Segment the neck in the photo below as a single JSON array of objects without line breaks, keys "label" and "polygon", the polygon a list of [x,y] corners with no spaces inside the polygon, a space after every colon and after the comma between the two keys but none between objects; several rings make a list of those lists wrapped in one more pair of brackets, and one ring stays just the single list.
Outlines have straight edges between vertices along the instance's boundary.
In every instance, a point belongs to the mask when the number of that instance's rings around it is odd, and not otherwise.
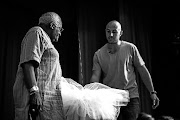
[{"label": "neck", "polygon": [[119,46],[120,45],[122,41],[119,40],[115,43],[108,43],[108,46]]},{"label": "neck", "polygon": [[114,43],[108,43],[108,49],[109,53],[113,53],[112,54],[117,52],[119,49],[119,47],[122,41],[118,40],[118,42]]},{"label": "neck", "polygon": [[121,43],[121,41],[119,39],[118,42],[115,44],[119,46]]}]

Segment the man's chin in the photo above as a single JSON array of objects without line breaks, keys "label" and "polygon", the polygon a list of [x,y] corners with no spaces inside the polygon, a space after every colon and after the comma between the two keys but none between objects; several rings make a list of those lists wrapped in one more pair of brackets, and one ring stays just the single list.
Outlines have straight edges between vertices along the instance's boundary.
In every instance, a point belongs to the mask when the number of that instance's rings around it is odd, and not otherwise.
[{"label": "man's chin", "polygon": [[117,42],[113,39],[108,39],[108,43],[111,44],[115,44]]},{"label": "man's chin", "polygon": [[58,38],[55,38],[51,41],[55,42],[58,42]]},{"label": "man's chin", "polygon": [[113,41],[108,41],[109,44],[117,44],[117,42]]}]

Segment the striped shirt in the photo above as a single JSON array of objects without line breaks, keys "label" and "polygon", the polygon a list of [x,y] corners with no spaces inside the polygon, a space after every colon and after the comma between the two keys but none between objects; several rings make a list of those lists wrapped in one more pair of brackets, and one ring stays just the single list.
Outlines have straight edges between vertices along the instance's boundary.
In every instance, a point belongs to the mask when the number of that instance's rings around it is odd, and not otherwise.
[{"label": "striped shirt", "polygon": [[22,42],[21,47],[21,51],[20,60],[16,77],[16,80],[13,87],[13,91],[15,107],[15,119],[18,120],[27,120],[29,94],[27,89],[23,80],[24,78],[22,69],[21,64],[23,63],[31,60],[36,61],[37,65],[35,71],[37,82],[37,84],[39,88],[41,97],[43,101],[42,111],[40,113],[40,118],[44,120],[48,119],[49,120],[64,120],[63,106],[61,94],[60,81],[62,74],[62,72],[59,60],[59,54],[51,42],[51,41],[49,37],[42,28],[41,28],[37,26],[30,29],[25,36]]}]

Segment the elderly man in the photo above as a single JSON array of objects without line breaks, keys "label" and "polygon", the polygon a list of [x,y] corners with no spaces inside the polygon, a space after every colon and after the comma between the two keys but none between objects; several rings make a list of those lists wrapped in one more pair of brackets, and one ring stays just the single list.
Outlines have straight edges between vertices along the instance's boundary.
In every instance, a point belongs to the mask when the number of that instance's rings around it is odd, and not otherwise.
[{"label": "elderly man", "polygon": [[34,119],[47,120],[63,120],[65,119],[63,111],[63,106],[60,88],[59,89],[60,80],[62,73],[59,60],[59,54],[51,42],[57,42],[60,35],[63,29],[62,27],[62,23],[61,19],[59,15],[53,12],[47,12],[40,17],[38,26],[32,27],[26,34],[21,44],[21,48],[20,61],[18,67],[16,78],[13,88],[13,92],[15,107],[15,120],[30,120]]},{"label": "elderly man", "polygon": [[142,79],[150,93],[150,95],[153,101],[154,108],[156,108],[159,104],[159,100],[154,89],[151,77],[149,72],[146,67],[144,62],[136,46],[133,44],[126,41],[120,40],[120,38],[123,32],[122,33],[121,24],[117,21],[113,20],[108,23],[105,30],[108,43],[106,44],[102,47],[96,52],[95,52],[93,60],[93,73],[91,78],[91,82],[99,82],[100,76],[102,72],[103,74],[103,84],[110,86],[110,87],[129,91],[130,99],[130,101],[127,106],[125,106],[121,107],[120,115],[118,119],[119,120],[119,118],[123,118],[123,120],[136,120],[139,110],[139,98],[138,87],[136,81],[135,69],[137,69],[140,74]]}]

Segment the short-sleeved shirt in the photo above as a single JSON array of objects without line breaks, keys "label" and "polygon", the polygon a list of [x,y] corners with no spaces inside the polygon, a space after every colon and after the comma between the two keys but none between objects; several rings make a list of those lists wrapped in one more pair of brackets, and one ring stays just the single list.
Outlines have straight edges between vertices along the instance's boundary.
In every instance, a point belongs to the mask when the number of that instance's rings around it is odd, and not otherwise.
[{"label": "short-sleeved shirt", "polygon": [[93,70],[101,70],[103,73],[103,84],[107,85],[111,87],[119,89],[128,90],[129,92],[130,98],[139,97],[137,82],[136,83],[135,67],[137,67],[141,66],[145,64],[137,48],[134,44],[124,41],[123,40],[119,46],[119,49],[115,54],[109,53],[107,44],[106,44],[97,51],[95,52],[93,60]]},{"label": "short-sleeved shirt", "polygon": [[63,107],[60,88],[59,87],[60,81],[62,74],[61,68],[59,60],[59,54],[58,52],[53,45],[49,37],[42,28],[37,26],[30,29],[26,34],[22,42],[21,47],[21,51],[20,60],[16,77],[16,80],[13,87],[13,91],[15,107],[15,119],[17,119],[22,120],[20,119],[26,120],[28,108],[29,93],[27,89],[23,80],[24,78],[23,71],[21,65],[26,62],[31,61],[35,61],[35,72],[36,76],[37,84],[39,88],[41,97],[43,101],[43,105],[42,107],[43,111],[41,113],[41,118],[45,119],[60,120],[64,120],[64,116],[62,108]]}]

